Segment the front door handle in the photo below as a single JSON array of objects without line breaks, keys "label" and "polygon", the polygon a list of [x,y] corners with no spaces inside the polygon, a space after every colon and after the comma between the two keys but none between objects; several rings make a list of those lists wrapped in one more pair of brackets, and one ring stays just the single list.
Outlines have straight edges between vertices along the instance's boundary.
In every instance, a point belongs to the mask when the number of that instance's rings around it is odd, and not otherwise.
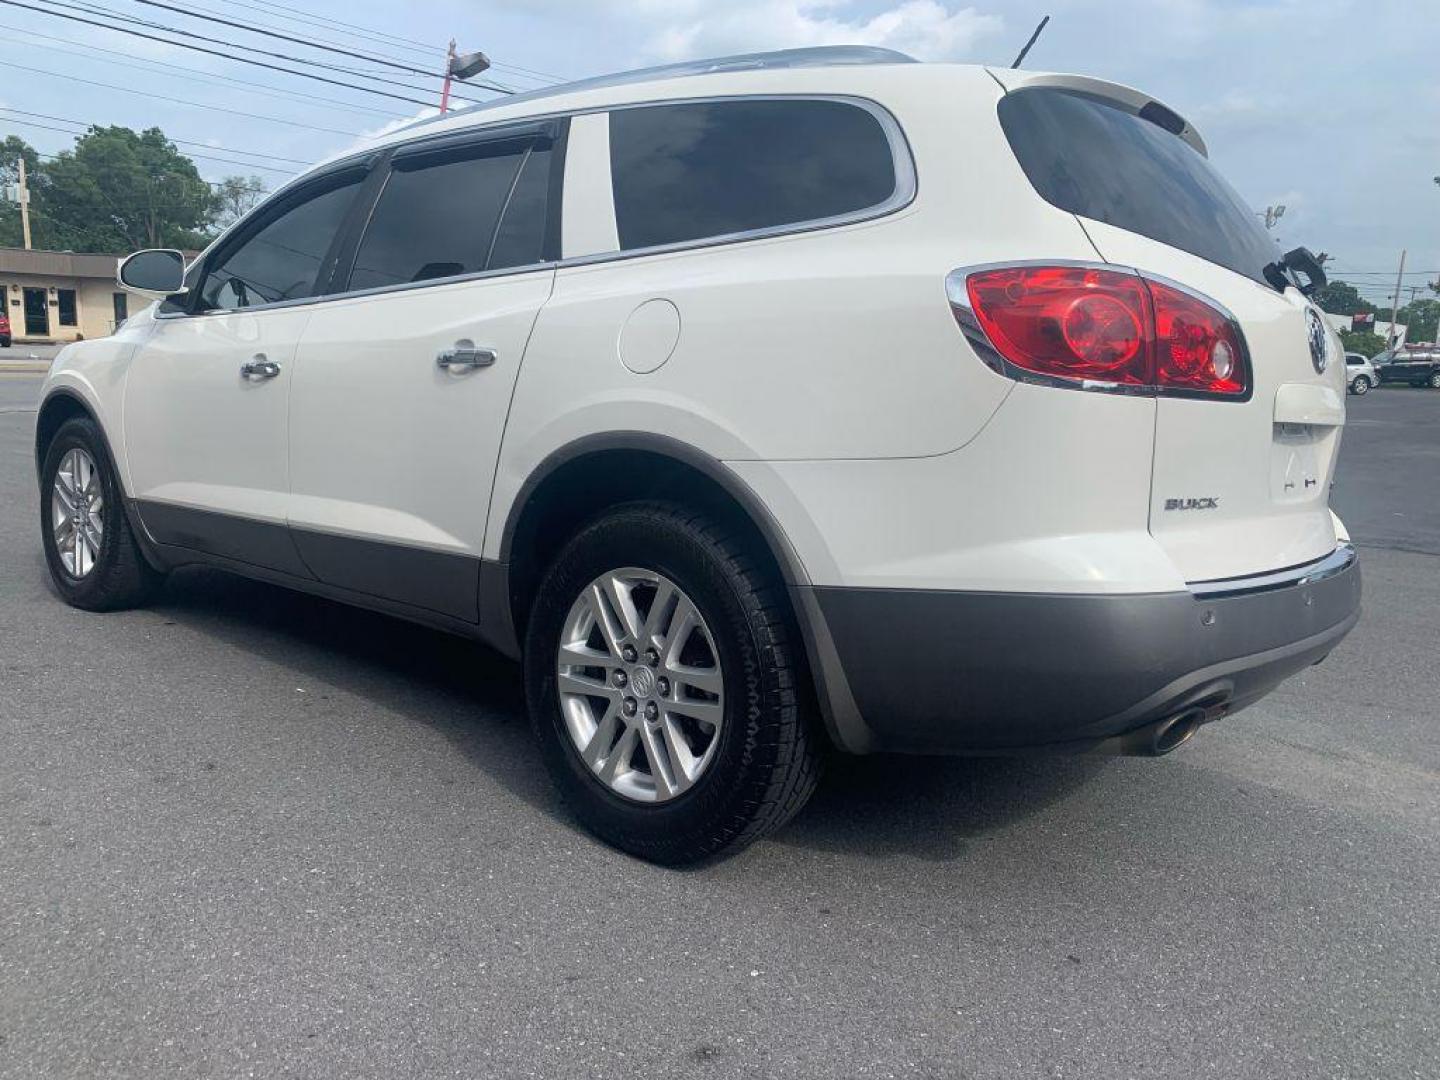
[{"label": "front door handle", "polygon": [[245,380],[276,378],[280,373],[281,369],[279,364],[268,360],[264,354],[256,354],[250,361],[241,365],[240,373]]},{"label": "front door handle", "polygon": [[437,355],[437,366],[444,370],[455,372],[471,371],[477,368],[491,366],[496,362],[497,354],[493,349],[475,346],[469,339],[460,339],[452,348],[441,350]]}]

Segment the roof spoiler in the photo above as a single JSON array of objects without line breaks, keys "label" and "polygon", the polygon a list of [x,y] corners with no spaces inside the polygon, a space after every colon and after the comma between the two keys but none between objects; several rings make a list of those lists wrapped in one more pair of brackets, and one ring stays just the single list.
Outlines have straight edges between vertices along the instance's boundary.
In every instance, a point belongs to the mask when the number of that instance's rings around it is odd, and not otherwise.
[{"label": "roof spoiler", "polygon": [[1071,90],[1107,101],[1178,136],[1204,157],[1208,157],[1207,147],[1197,131],[1185,118],[1161,102],[1131,87],[1085,76],[1049,73],[1031,73],[1022,70],[987,68],[992,77],[1008,92],[1023,88],[1048,87]]}]

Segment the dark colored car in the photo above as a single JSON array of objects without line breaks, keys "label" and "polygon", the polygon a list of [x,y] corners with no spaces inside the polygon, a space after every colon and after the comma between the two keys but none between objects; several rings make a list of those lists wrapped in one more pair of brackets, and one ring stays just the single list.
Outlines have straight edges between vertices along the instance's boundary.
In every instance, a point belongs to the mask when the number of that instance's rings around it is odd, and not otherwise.
[{"label": "dark colored car", "polygon": [[1406,383],[1419,387],[1427,386],[1434,389],[1440,389],[1440,348],[1432,344],[1414,347],[1406,346],[1399,349],[1385,351],[1373,358],[1372,362],[1382,384]]}]

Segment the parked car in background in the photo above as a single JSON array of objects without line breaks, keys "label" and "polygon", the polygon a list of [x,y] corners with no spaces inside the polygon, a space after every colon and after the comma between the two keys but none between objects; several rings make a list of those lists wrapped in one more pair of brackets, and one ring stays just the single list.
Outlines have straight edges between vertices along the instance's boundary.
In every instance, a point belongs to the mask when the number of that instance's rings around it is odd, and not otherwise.
[{"label": "parked car in background", "polygon": [[1440,389],[1440,347],[1433,345],[1416,345],[1386,351],[1373,358],[1372,363],[1381,384],[1408,384],[1413,386]]},{"label": "parked car in background", "polygon": [[293,180],[234,226],[186,269],[179,251],[139,252],[120,267],[122,285],[158,300],[108,338],[66,346],[46,380],[35,440],[48,568],[63,600],[96,611],[141,603],[168,568],[200,562],[467,634],[524,661],[525,694],[546,767],[583,822],[610,843],[660,863],[686,862],[741,845],[788,819],[814,789],[825,742],[855,753],[1167,752],[1325,657],[1359,618],[1358,557],[1327,503],[1345,416],[1343,347],[1185,119],[1140,91],[1085,77],[912,61],[888,50],[836,48],[700,62],[530,92],[395,130]]},{"label": "parked car in background", "polygon": [[1365,395],[1379,380],[1371,361],[1359,353],[1345,352],[1346,376],[1350,393],[1357,395]]}]

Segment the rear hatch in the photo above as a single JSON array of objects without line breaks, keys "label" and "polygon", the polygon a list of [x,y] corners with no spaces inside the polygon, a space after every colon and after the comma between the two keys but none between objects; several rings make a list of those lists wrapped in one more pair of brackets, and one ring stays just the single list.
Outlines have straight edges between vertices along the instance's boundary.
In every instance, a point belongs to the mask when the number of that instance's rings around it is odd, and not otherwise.
[{"label": "rear hatch", "polygon": [[1328,554],[1337,544],[1327,500],[1344,420],[1345,374],[1341,344],[1293,283],[1280,290],[1268,282],[1265,267],[1279,258],[1278,248],[1253,213],[1208,160],[1203,142],[1180,116],[1133,90],[1084,78],[995,71],[1010,92],[1000,103],[1000,121],[1021,164],[1040,197],[1076,215],[1103,261],[1177,284],[1230,315],[1242,332],[1250,369],[1247,393],[1223,399],[1160,394],[1157,403],[1148,527],[1186,579],[1193,582],[1249,575],[1302,564]]}]

